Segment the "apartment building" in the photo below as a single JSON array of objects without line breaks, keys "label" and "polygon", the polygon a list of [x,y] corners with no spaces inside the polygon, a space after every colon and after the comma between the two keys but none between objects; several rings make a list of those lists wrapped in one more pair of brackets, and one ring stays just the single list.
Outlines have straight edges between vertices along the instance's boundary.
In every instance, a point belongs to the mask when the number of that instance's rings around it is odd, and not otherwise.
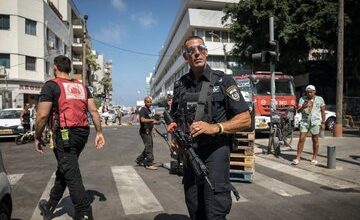
[{"label": "apartment building", "polygon": [[182,4],[177,14],[174,22],[162,49],[154,71],[150,81],[150,93],[155,102],[165,99],[166,95],[173,92],[173,85],[176,80],[186,73],[189,69],[182,56],[182,46],[183,42],[188,36],[195,35],[202,37],[209,51],[208,60],[209,65],[214,69],[221,70],[231,75],[231,70],[227,67],[230,65],[236,65],[227,54],[232,50],[234,43],[230,36],[228,31],[225,26],[227,24],[222,24],[223,10],[226,4],[238,3],[240,0],[183,0]]},{"label": "apartment building", "polygon": [[[103,104],[107,106],[109,106],[112,101],[112,90],[109,90],[109,87],[112,87],[112,60],[106,60],[103,55],[97,54],[95,50],[91,52],[97,57],[96,59],[96,63],[98,67],[98,71],[97,69],[93,74],[92,79],[92,85],[94,88],[96,94],[99,95],[103,94],[104,95],[103,100],[104,100]],[[109,83],[108,85],[103,85],[105,84],[99,82],[106,79]]]},{"label": "apartment building", "polygon": [[75,78],[81,79],[82,67],[82,58],[83,44],[79,40],[83,35],[83,23],[79,12],[74,4],[71,0],[0,0],[0,104],[0,109],[5,108],[23,106],[25,103],[36,104],[41,88],[45,81],[53,76],[52,66],[54,57],[61,54],[65,55],[73,59],[74,63],[73,73]]}]

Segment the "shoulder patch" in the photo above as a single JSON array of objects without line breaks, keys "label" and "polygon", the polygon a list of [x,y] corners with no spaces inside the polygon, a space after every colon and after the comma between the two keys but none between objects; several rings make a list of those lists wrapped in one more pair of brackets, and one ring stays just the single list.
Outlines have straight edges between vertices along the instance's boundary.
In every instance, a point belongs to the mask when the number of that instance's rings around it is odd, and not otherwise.
[{"label": "shoulder patch", "polygon": [[237,86],[236,85],[232,85],[226,89],[226,92],[228,96],[232,99],[236,101],[240,101],[240,94]]}]

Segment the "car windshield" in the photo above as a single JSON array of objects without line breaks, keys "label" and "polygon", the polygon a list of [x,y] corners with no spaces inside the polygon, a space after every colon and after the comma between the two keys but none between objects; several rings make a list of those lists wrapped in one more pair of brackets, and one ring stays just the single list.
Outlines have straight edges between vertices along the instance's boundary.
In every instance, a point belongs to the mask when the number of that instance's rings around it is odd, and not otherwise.
[{"label": "car windshield", "polygon": [[4,110],[0,112],[0,119],[15,119],[20,118],[21,110]]},{"label": "car windshield", "polygon": [[[276,79],[275,82],[276,92],[275,90],[275,95],[281,96],[294,95],[294,90],[292,82],[290,79]],[[258,79],[255,85],[256,94],[259,95],[271,95],[271,86],[270,79],[266,78],[261,78],[259,79]]]}]

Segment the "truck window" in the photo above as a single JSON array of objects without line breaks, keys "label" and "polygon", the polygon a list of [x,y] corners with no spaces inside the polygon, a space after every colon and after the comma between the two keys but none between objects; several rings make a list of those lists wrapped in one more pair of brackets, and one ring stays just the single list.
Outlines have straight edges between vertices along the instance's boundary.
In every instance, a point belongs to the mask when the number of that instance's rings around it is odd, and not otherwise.
[{"label": "truck window", "polygon": [[[290,79],[276,79],[275,84],[276,89],[275,94],[276,95],[281,96],[294,95],[294,90],[292,82]],[[258,95],[271,95],[271,88],[270,79],[260,78],[262,79],[258,79],[257,83],[255,85],[255,93]]]}]

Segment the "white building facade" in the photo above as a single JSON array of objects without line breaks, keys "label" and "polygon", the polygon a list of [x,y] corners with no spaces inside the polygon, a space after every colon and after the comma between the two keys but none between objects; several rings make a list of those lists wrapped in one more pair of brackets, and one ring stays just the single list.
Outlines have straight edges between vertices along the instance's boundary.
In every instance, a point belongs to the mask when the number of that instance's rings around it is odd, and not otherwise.
[{"label": "white building facade", "polygon": [[[110,87],[111,89],[112,87],[112,60],[105,60],[104,55],[98,54],[94,50],[92,54],[96,55],[96,61],[98,68],[92,75],[92,85],[94,88],[95,92],[97,95],[104,94],[106,93],[104,87],[100,82],[104,77],[109,79],[111,80]],[[105,97],[101,97],[103,98],[103,100],[102,104],[106,106],[110,106],[112,102],[112,88]]]},{"label": "white building facade", "polygon": [[157,62],[153,75],[150,81],[150,94],[154,99],[155,102],[161,101],[165,98],[167,94],[172,94],[174,82],[183,75],[188,72],[189,68],[182,56],[182,48],[183,42],[188,36],[195,35],[202,37],[208,49],[208,64],[214,69],[221,70],[231,75],[231,70],[226,66],[234,64],[227,55],[233,49],[234,43],[230,36],[228,31],[224,26],[228,23],[222,24],[222,17],[226,14],[222,11],[227,4],[239,3],[239,0],[183,0],[182,4],[178,12],[163,48],[160,54],[162,54]]},{"label": "white building facade", "polygon": [[41,88],[45,81],[53,76],[52,67],[54,57],[61,54],[65,55],[71,58],[73,51],[72,45],[73,41],[73,37],[76,32],[72,26],[72,21],[80,19],[80,14],[71,0],[59,0],[51,1],[45,0],[41,1],[37,0],[0,0],[0,101],[0,109],[5,108],[23,106],[25,103],[36,104]]}]

